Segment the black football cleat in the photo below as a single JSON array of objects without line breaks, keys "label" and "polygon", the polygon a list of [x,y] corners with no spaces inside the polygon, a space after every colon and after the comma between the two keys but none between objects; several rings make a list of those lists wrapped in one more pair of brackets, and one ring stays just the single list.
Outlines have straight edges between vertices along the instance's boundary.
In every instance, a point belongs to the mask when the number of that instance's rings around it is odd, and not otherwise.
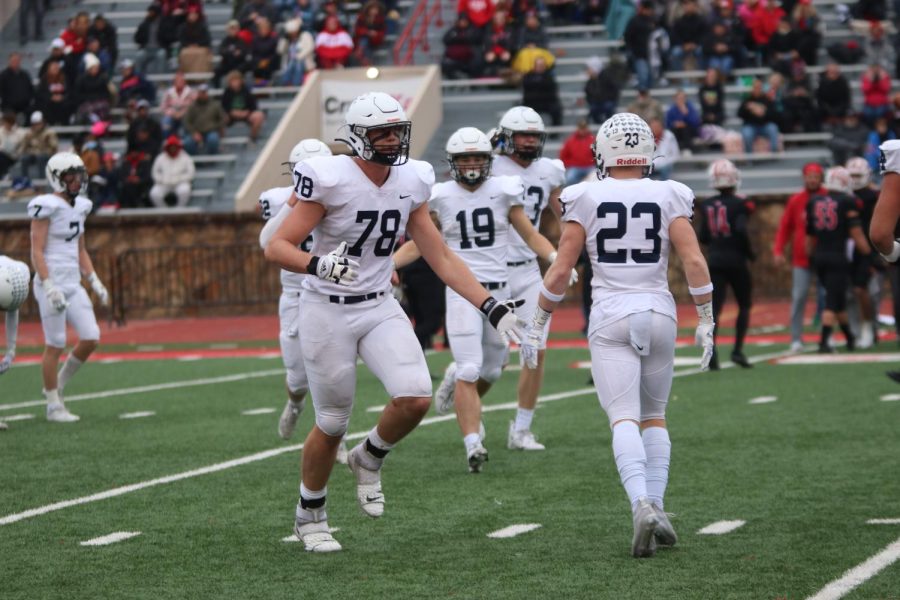
[{"label": "black football cleat", "polygon": [[748,360],[744,354],[740,352],[733,352],[730,357],[732,362],[737,365],[743,368],[751,368],[754,366]]}]

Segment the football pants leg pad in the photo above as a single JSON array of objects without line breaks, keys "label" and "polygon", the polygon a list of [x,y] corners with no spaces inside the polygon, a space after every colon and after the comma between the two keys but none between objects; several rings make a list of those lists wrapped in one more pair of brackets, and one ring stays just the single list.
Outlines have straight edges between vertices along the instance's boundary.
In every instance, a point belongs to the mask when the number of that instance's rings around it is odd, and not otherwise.
[{"label": "football pants leg pad", "polygon": [[459,380],[471,383],[475,383],[481,375],[481,365],[473,362],[462,362],[464,363],[457,362],[456,379]]}]

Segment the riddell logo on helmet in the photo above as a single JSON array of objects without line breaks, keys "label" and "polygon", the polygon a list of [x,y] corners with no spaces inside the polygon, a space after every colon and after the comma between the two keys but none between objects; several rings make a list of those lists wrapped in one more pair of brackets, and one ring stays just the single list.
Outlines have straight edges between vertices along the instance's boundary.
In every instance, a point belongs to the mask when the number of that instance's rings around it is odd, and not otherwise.
[{"label": "riddell logo on helmet", "polygon": [[616,161],[616,166],[643,166],[647,162],[645,158],[618,158]]}]

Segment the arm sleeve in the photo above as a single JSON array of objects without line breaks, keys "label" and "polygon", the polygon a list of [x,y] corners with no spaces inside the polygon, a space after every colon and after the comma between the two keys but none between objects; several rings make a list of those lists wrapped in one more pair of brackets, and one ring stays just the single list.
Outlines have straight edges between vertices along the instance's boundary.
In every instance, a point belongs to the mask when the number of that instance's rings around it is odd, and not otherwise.
[{"label": "arm sleeve", "polygon": [[259,236],[259,242],[262,249],[264,250],[274,234],[278,229],[293,208],[287,204],[284,204],[276,215],[268,220],[262,229]]},{"label": "arm sleeve", "polygon": [[6,327],[5,331],[6,343],[6,351],[5,356],[10,357],[15,357],[17,338],[17,331],[19,319],[19,309],[11,311],[7,311],[5,319]]},{"label": "arm sleeve", "polygon": [[885,174],[889,172],[900,173],[900,140],[889,140],[880,145],[879,167],[881,174]]}]

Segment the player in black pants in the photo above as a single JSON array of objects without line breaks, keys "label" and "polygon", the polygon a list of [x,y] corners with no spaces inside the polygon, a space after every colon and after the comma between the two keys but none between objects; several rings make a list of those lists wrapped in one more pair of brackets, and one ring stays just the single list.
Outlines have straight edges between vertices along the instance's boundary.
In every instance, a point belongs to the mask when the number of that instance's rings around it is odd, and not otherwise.
[{"label": "player in black pants", "polygon": [[[735,327],[735,342],[731,357],[732,362],[746,368],[753,367],[742,352],[744,341],[749,325],[751,307],[752,281],[748,263],[755,258],[747,232],[747,222],[754,209],[753,202],[735,194],[740,182],[740,173],[734,164],[725,158],[713,162],[709,169],[710,185],[720,193],[705,201],[700,211],[700,242],[707,246],[708,261],[713,287],[713,309],[717,332],[720,321],[719,316],[727,297],[727,285],[733,289],[739,309]],[[718,355],[714,352],[709,368],[716,371],[719,367]]]},{"label": "player in black pants", "polygon": [[807,250],[819,280],[826,290],[826,302],[822,317],[822,328],[819,349],[820,353],[833,352],[829,342],[836,319],[847,340],[847,349],[853,351],[855,343],[854,337],[849,327],[846,309],[847,294],[851,283],[851,262],[848,258],[847,243],[849,239],[853,240],[859,253],[868,258],[872,251],[860,225],[861,201],[850,195],[851,181],[849,172],[843,167],[833,167],[827,171],[824,184],[828,194],[813,196],[807,206]]},{"label": "player in black pants", "polygon": [[[878,303],[880,299],[880,290],[883,284],[885,267],[883,262],[874,255],[870,257],[862,255],[858,249],[854,249],[851,280],[859,309],[859,338],[856,346],[862,349],[871,347],[877,340],[877,325]],[[860,224],[865,236],[869,230],[875,205],[878,198],[878,189],[871,183],[871,170],[867,160],[861,157],[854,157],[847,161],[846,166],[851,178],[852,194],[861,201]]]}]

